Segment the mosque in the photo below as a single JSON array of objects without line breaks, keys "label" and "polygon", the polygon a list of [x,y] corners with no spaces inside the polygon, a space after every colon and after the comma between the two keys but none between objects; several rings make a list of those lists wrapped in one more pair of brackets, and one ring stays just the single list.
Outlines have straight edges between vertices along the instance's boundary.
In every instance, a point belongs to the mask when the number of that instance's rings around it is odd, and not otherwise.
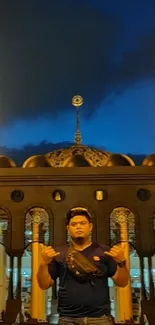
[{"label": "mosque", "polygon": [[155,317],[153,305],[155,301],[155,180],[155,154],[148,155],[140,166],[136,166],[134,161],[129,156],[122,154],[116,154],[82,145],[81,140],[79,110],[83,103],[82,96],[73,96],[72,103],[76,110],[76,123],[75,144],[68,148],[53,151],[43,155],[38,155],[28,158],[21,167],[16,167],[16,163],[12,159],[2,155],[0,157],[0,300],[0,308],[1,322],[5,309],[8,316],[6,301],[20,301],[20,306],[18,312],[18,322],[42,321],[57,324],[58,318],[56,308],[59,283],[56,283],[55,287],[44,292],[39,289],[36,279],[36,275],[40,258],[40,242],[56,247],[65,243],[69,239],[65,229],[65,216],[72,207],[81,206],[89,210],[92,216],[94,227],[91,238],[101,244],[112,245],[116,244],[122,246],[124,250],[131,276],[130,282],[126,288],[117,288],[110,279],[109,285],[111,304],[111,311],[117,324],[146,324],[145,319],[149,319],[152,325],[150,317]]}]

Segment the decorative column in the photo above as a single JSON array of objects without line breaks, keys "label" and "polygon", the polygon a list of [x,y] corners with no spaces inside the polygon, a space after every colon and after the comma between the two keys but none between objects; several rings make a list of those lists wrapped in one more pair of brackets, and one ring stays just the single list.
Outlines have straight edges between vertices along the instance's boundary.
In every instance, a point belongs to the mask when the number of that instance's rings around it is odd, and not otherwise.
[{"label": "decorative column", "polygon": [[[6,306],[6,273],[6,255],[4,246],[0,244],[0,320],[1,318],[1,313],[5,310]],[[4,242],[3,241],[3,222],[0,221],[0,243]]]},{"label": "decorative column", "polygon": [[31,282],[31,318],[44,321],[46,320],[45,309],[45,292],[39,288],[39,286],[37,280],[37,273],[41,258],[41,248],[39,242],[39,226],[41,221],[40,212],[36,210],[38,209],[34,209],[31,213],[32,219],[32,243],[33,241],[32,248],[32,255],[31,260],[32,262],[31,267],[32,271]]},{"label": "decorative column", "polygon": [[[130,279],[128,285],[124,288],[116,287],[116,320],[119,321],[126,323],[125,322],[133,319],[132,304],[132,293]],[[127,218],[130,212],[128,209],[124,208],[117,208],[115,213],[116,215],[116,219],[119,225],[120,233],[120,241],[121,241],[120,245],[124,252],[125,257],[127,264],[128,269],[130,270],[130,256],[128,240],[128,220]]]}]

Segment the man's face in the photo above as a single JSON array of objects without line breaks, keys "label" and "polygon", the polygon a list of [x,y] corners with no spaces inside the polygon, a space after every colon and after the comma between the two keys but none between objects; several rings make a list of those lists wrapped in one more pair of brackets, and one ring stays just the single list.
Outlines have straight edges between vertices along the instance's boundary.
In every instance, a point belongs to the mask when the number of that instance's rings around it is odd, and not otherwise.
[{"label": "man's face", "polygon": [[76,239],[81,239],[88,238],[91,232],[93,227],[92,223],[90,223],[86,217],[82,215],[77,215],[79,216],[75,216],[72,218],[71,219],[68,226],[67,225],[67,229],[71,237],[71,238]]}]

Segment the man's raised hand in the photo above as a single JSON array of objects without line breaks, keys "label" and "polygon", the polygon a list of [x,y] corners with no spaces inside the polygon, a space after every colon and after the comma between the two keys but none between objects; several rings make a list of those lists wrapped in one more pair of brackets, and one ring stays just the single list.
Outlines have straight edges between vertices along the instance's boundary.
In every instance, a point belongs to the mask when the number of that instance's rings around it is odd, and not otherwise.
[{"label": "man's raised hand", "polygon": [[55,251],[53,248],[54,247],[48,246],[41,245],[43,246],[40,248],[42,248],[41,255],[42,261],[44,264],[48,264],[53,261],[53,260],[56,256],[60,255],[60,253]]}]

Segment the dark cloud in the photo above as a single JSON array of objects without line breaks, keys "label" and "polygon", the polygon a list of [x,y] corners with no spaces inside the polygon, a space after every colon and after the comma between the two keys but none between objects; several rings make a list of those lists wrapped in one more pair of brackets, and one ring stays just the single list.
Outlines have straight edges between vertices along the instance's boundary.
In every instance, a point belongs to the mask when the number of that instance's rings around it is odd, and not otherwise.
[{"label": "dark cloud", "polygon": [[131,82],[141,80],[145,78],[151,78],[155,76],[155,29],[142,37],[141,35],[137,41],[137,46],[135,50],[124,53],[123,55],[121,64],[119,68],[119,79],[117,80],[123,80],[127,82]]},{"label": "dark cloud", "polygon": [[98,104],[112,91],[117,91],[126,87],[132,82],[147,77],[154,77],[155,56],[151,53],[155,52],[153,35],[144,39],[139,44],[137,50],[124,53],[120,65],[116,65],[119,48],[125,38],[125,27],[121,20],[106,14],[81,0],[43,0],[19,1],[0,0],[1,47],[0,52],[0,101],[1,121],[3,124],[14,121],[18,119],[28,119],[43,115],[55,116],[63,110],[70,109],[72,96],[78,93],[83,96],[87,105],[85,113],[88,118],[93,112]]},{"label": "dark cloud", "polygon": [[[29,118],[43,114],[57,114],[57,112],[70,107],[71,99],[73,95],[78,93],[85,97],[86,103],[91,103],[93,107],[102,98],[111,66],[111,54],[122,32],[122,27],[119,21],[104,16],[102,12],[88,5],[84,5],[83,1],[78,0],[76,1],[63,0],[49,1],[36,0],[26,1],[16,1],[0,0],[0,18],[2,26],[2,38],[0,54],[1,76],[0,94],[3,120],[3,123],[18,118]],[[105,87],[101,87],[105,82]]]},{"label": "dark cloud", "polygon": [[137,41],[136,48],[123,52],[121,57],[121,61],[119,65],[114,67],[113,75],[111,75],[111,79],[109,83],[109,92],[112,91],[119,95],[125,91],[129,86],[133,86],[139,82],[150,81],[155,78],[155,29],[144,35],[139,35]]}]

